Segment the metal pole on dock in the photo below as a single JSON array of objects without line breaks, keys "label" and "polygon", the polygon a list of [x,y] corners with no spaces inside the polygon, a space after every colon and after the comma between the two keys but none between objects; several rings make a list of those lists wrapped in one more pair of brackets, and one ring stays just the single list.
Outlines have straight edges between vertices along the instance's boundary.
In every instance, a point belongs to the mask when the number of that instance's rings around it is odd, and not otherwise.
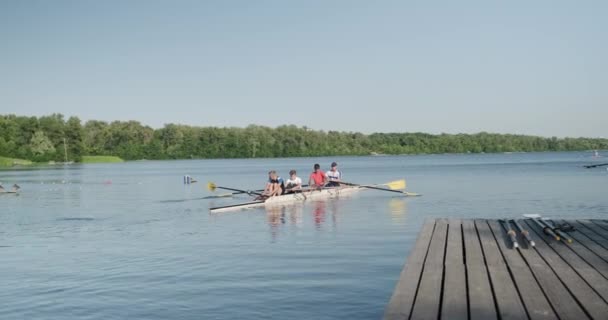
[{"label": "metal pole on dock", "polygon": [[524,229],[523,228],[519,223],[517,220],[514,219],[512,220],[518,231],[523,235],[530,245],[530,246],[534,247],[535,245],[534,241],[531,238],[528,231]]}]

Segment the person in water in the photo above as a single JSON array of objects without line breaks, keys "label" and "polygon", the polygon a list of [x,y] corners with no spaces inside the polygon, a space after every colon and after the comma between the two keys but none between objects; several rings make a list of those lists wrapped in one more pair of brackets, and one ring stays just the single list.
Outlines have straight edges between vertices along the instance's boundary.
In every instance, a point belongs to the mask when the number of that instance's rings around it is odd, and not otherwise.
[{"label": "person in water", "polygon": [[266,184],[266,186],[263,192],[262,191],[262,196],[266,197],[270,197],[279,195],[283,194],[285,189],[284,180],[279,176],[277,174],[275,170],[273,170],[269,172],[269,178]]},{"label": "person in water", "polygon": [[296,170],[291,169],[289,173],[290,174],[290,178],[286,181],[285,187],[286,191],[291,193],[302,190],[302,182],[301,178],[298,177],[297,174]]},{"label": "person in water", "polygon": [[341,178],[341,173],[337,168],[337,164],[336,162],[332,162],[330,170],[326,172],[326,176],[328,183],[327,181],[326,187],[338,187],[342,184],[340,184]]},{"label": "person in water", "polygon": [[309,178],[309,186],[312,187],[320,188],[324,187],[327,182],[327,178],[324,172],[320,169],[320,165],[319,164],[315,164],[313,168],[313,172],[311,174]]}]

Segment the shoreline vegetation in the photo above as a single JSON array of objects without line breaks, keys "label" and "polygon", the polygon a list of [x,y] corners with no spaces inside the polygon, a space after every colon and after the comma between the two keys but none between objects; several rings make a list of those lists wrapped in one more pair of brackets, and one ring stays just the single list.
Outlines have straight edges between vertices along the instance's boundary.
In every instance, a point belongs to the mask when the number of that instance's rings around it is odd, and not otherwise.
[{"label": "shoreline vegetation", "polygon": [[81,162],[84,163],[120,163],[125,161],[122,158],[114,156],[82,156]]},{"label": "shoreline vegetation", "polygon": [[0,156],[0,167],[22,166],[32,165],[33,163],[32,161],[21,159],[12,158],[4,157]]},{"label": "shoreline vegetation", "polygon": [[601,150],[608,150],[608,139],[598,138],[563,138],[491,133],[461,134],[393,133],[379,133],[365,134],[353,132],[323,131],[289,125],[274,128],[252,125],[245,128],[227,127],[200,127],[172,124],[167,124],[162,128],[155,129],[135,121],[117,121],[109,122],[90,120],[83,124],[79,118],[71,117],[66,120],[61,113],[38,117],[10,115],[0,115],[0,166],[79,162],[86,163],[106,163],[145,159],[152,160],[183,159],[305,157],[326,156],[473,153],[498,153]]}]

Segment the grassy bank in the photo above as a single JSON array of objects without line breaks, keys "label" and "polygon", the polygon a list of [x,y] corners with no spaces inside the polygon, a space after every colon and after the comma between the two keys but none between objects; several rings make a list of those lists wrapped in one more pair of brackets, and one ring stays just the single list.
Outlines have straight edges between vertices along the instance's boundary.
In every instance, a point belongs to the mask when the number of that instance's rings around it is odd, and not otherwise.
[{"label": "grassy bank", "polygon": [[0,167],[10,167],[18,165],[32,165],[32,161],[20,159],[4,157],[0,157]]},{"label": "grassy bank", "polygon": [[119,157],[113,156],[83,156],[82,159],[82,163],[115,163],[124,162],[124,160]]}]

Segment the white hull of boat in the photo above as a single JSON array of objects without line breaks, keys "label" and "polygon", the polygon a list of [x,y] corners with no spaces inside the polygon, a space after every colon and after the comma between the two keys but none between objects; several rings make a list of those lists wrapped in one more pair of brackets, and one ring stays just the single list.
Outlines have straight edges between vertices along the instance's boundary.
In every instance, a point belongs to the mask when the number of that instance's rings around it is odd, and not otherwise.
[{"label": "white hull of boat", "polygon": [[355,186],[351,187],[347,187],[327,188],[319,190],[311,190],[298,193],[288,194],[269,198],[264,201],[255,201],[239,204],[214,208],[210,208],[210,212],[214,213],[218,213],[234,211],[252,208],[277,205],[289,203],[302,202],[309,200],[332,199],[351,195],[366,188]]}]

